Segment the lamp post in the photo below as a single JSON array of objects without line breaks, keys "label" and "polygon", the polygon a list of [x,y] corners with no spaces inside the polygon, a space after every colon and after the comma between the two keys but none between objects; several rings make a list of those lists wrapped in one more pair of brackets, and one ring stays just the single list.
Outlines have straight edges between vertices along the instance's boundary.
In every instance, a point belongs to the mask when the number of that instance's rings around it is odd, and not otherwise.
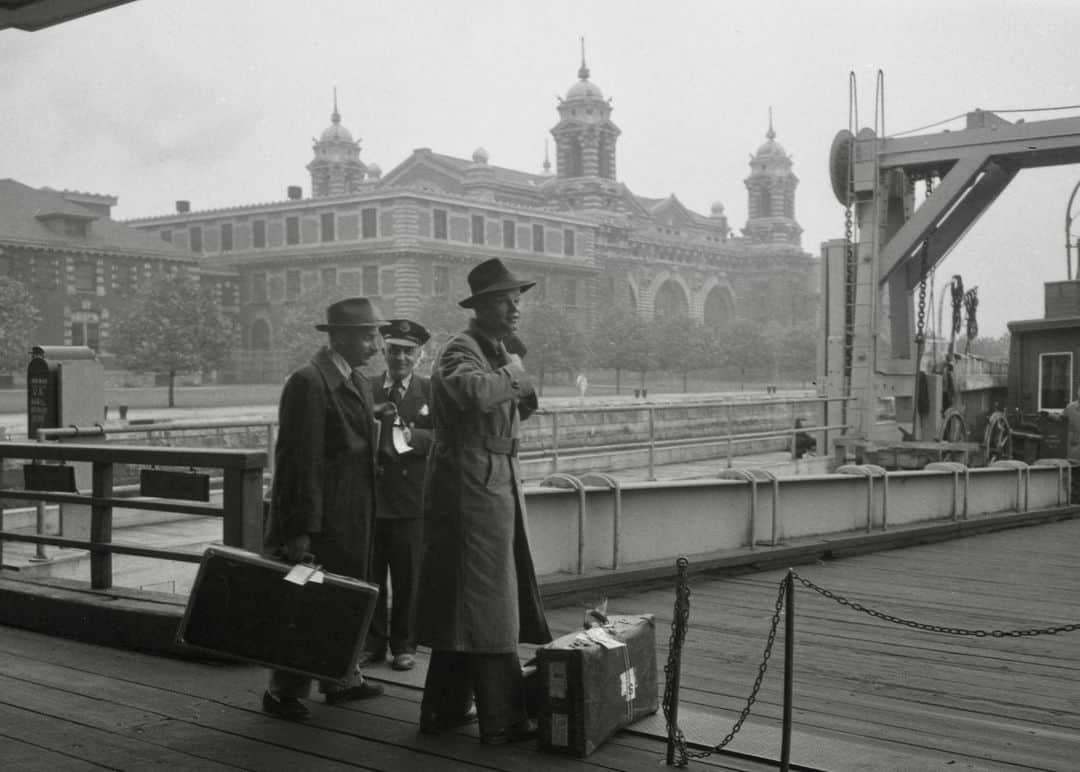
[{"label": "lamp post", "polygon": [[[1066,210],[1065,225],[1065,240],[1067,267],[1067,276],[1068,280],[1072,280],[1072,253],[1071,230],[1073,219],[1072,211],[1074,202],[1080,189],[1080,182],[1079,180],[1072,190]],[[1080,259],[1080,236],[1077,240],[1078,259]],[[1080,278],[1080,266],[1078,266],[1078,278]]]}]

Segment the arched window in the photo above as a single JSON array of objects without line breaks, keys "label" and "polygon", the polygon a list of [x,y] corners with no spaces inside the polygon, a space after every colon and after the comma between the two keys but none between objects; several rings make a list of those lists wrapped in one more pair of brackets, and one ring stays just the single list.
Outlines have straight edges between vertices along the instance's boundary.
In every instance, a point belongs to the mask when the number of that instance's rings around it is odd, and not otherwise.
[{"label": "arched window", "polygon": [[758,217],[768,217],[772,215],[772,199],[770,190],[766,187],[762,187],[758,193]]},{"label": "arched window", "polygon": [[711,290],[706,299],[704,307],[704,322],[707,327],[716,330],[723,330],[729,328],[734,318],[733,304],[729,293],[717,287]]},{"label": "arched window", "polygon": [[257,319],[252,323],[251,330],[251,348],[255,350],[270,350],[271,346],[271,332],[269,323],[264,319]]},{"label": "arched window", "polygon": [[688,315],[688,300],[682,286],[673,280],[669,279],[663,283],[657,291],[654,303],[654,313],[657,318],[677,317]]}]

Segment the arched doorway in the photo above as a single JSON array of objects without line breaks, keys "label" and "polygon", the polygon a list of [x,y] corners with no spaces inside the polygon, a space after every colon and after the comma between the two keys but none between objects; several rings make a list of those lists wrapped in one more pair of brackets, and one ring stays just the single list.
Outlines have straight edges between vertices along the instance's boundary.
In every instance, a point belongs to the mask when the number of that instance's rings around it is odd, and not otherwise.
[{"label": "arched doorway", "polygon": [[681,285],[672,279],[667,279],[657,290],[654,302],[654,314],[657,319],[672,317],[688,316],[689,303],[685,292]]},{"label": "arched doorway", "polygon": [[263,351],[271,349],[271,333],[270,326],[267,320],[263,319],[256,319],[251,326],[251,349]]},{"label": "arched doorway", "polygon": [[734,311],[730,293],[718,287],[714,287],[707,296],[704,305],[704,324],[711,329],[723,330],[730,327],[734,319]]}]

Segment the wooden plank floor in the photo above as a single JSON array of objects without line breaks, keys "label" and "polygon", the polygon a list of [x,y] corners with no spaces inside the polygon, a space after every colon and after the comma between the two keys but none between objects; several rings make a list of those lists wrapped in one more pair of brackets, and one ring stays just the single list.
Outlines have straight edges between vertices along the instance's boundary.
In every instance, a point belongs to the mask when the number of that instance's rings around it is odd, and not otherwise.
[{"label": "wooden plank floor", "polygon": [[[584,761],[540,753],[533,742],[499,747],[480,746],[473,727],[449,736],[429,737],[417,734],[418,673],[399,677],[383,666],[368,672],[388,683],[385,697],[336,709],[313,703],[314,719],[309,725],[293,725],[262,715],[258,704],[266,672],[252,667],[176,660],[106,648],[0,627],[0,768],[18,770],[147,769],[370,770],[654,770],[663,763],[663,740],[625,731]],[[827,770],[1076,770],[1080,766],[1080,633],[1000,638],[943,635],[885,622],[842,606],[796,584],[794,763],[804,768]],[[800,567],[799,574],[841,595],[885,613],[947,627],[999,630],[1039,628],[1080,622],[1080,519]],[[691,620],[681,682],[684,726],[691,741],[714,745],[729,731],[755,680],[783,571],[693,582]],[[751,717],[725,753],[691,763],[691,769],[772,770],[779,753],[784,635],[781,631]],[[672,600],[671,591],[650,591],[611,600],[611,613],[656,612],[660,668],[666,659]],[[581,608],[567,607],[548,612],[554,631],[565,632],[580,625]]]}]

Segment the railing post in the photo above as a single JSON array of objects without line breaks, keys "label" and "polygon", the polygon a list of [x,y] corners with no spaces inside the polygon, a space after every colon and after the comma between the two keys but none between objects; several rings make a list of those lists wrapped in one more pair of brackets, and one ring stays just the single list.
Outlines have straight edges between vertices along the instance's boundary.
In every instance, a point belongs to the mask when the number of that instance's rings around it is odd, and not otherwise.
[{"label": "railing post", "polygon": [[[95,544],[107,544],[111,542],[112,530],[112,506],[108,504],[101,504],[96,501],[91,505],[91,516],[89,540]],[[113,583],[112,568],[112,552],[92,551],[90,557],[91,589],[110,589]],[[92,462],[92,495],[95,500],[111,498],[113,494],[113,464],[109,462]]]},{"label": "railing post", "polygon": [[648,464],[648,479],[655,482],[655,432],[654,407],[647,407],[648,415],[649,441]]},{"label": "railing post", "polygon": [[780,766],[781,772],[788,772],[790,765],[793,690],[794,616],[794,584],[792,572],[789,568],[785,581],[785,644],[782,743]]},{"label": "railing post", "polygon": [[262,468],[248,469],[227,466],[224,470],[223,495],[223,506],[224,514],[223,537],[224,544],[255,552],[261,551],[263,542]]},{"label": "railing post", "polygon": [[726,453],[726,462],[728,470],[733,468],[733,441],[732,437],[733,431],[733,404],[729,401],[726,405],[727,450]]},{"label": "railing post", "polygon": [[275,424],[271,422],[266,423],[267,433],[267,467],[264,473],[273,475],[274,467],[274,454],[276,442]]},{"label": "railing post", "polygon": [[552,463],[553,461],[552,472],[559,472],[559,431],[558,412],[552,412],[552,452],[553,454]]}]

